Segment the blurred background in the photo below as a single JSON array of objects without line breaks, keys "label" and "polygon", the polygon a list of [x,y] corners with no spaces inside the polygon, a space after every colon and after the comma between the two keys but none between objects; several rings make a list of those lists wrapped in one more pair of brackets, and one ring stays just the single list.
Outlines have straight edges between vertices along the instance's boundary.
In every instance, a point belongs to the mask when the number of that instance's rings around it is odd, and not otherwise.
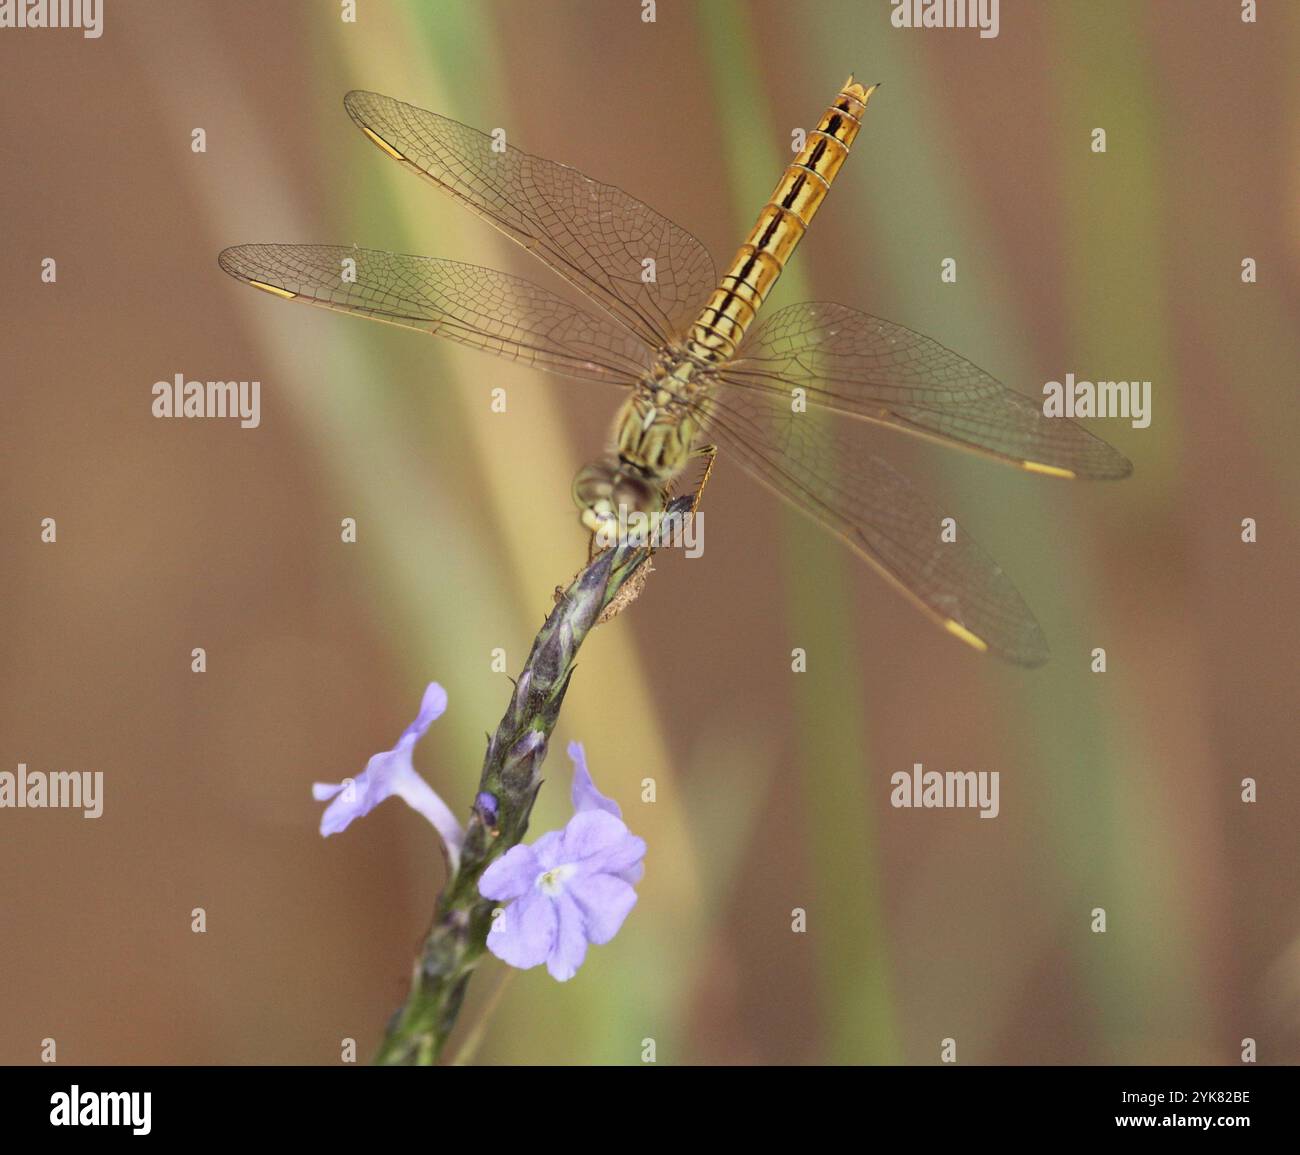
[{"label": "blurred background", "polygon": [[[720,458],[708,495],[704,557],[663,554],[640,602],[586,643],[556,736],[533,832],[559,827],[568,815],[568,740],[582,739],[597,781],[651,846],[638,908],[567,985],[489,962],[475,979],[456,1046],[474,1063],[639,1062],[643,1038],[669,1063],[934,1063],[947,1036],[965,1063],[1237,1063],[1246,1036],[1267,1064],[1300,1059],[1300,933],[1295,736],[1300,202],[1300,9],[1277,2],[1243,25],[1236,2],[1002,2],[999,35],[894,29],[886,2],[659,1],[652,24],[638,2],[360,2],[350,24],[336,2],[111,2],[100,40],[56,30],[0,32],[1,360],[0,769],[103,771],[105,813],[0,810],[0,1062],[35,1063],[46,1036],[74,1063],[337,1063],[342,1036],[368,1057],[399,1002],[444,874],[429,828],[399,802],[325,841],[309,784],[355,774],[413,718],[428,680],[444,683],[451,706],[417,750],[416,766],[462,812],[511,685],[490,663],[498,646],[515,674],[558,585],[586,559],[568,488],[574,471],[601,448],[620,397],[398,330],[275,301],[222,275],[215,254],[239,241],[351,243],[494,265],[561,288],[528,254],[381,155],[347,120],[343,92],[368,87],[448,115],[631,191],[729,259],[788,160],[792,130],[811,127],[849,73],[881,83],[853,152],[773,301],[838,300],[928,333],[1029,395],[1062,376],[1152,380],[1152,425],[1092,421],[1136,466],[1124,483],[1070,485],[879,431],[878,450],[938,498],[1007,570],[1045,627],[1054,659],[1034,672],[986,660],[933,628],[847,551]],[[262,381],[262,425],[153,419],[151,386],[175,376]],[[891,809],[889,776],[919,761],[928,769],[1001,772],[1001,815]],[[339,542],[343,517],[358,520],[357,544]],[[1241,543],[1242,518],[1258,520],[1258,544]]]}]

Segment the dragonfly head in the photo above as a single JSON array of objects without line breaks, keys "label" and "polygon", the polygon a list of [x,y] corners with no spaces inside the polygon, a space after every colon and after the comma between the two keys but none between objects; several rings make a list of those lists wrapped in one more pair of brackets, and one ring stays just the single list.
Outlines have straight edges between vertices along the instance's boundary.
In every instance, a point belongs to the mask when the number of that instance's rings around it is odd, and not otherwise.
[{"label": "dragonfly head", "polygon": [[662,491],[635,467],[613,458],[585,466],[576,476],[573,485],[574,499],[581,512],[581,521],[593,534],[617,532],[622,510],[624,526],[634,513],[652,515],[663,510]]}]

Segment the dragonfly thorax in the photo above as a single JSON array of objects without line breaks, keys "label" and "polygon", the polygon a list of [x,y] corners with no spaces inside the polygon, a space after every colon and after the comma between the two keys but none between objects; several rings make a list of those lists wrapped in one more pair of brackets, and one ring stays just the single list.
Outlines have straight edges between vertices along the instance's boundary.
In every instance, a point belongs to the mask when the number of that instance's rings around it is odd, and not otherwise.
[{"label": "dragonfly thorax", "polygon": [[621,408],[614,424],[612,453],[579,471],[572,490],[584,524],[594,532],[631,513],[657,513],[664,508],[664,487],[686,466],[700,423],[690,397],[699,389],[693,377],[698,368],[688,361],[664,360],[634,389]]}]

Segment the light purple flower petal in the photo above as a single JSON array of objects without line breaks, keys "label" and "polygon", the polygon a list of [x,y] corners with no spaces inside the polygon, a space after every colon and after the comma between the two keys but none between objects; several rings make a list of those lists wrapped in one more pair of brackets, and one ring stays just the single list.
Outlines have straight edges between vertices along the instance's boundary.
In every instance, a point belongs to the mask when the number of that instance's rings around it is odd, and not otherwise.
[{"label": "light purple flower petal", "polygon": [[603,811],[584,811],[573,816],[563,831],[563,848],[560,854],[561,861],[576,865],[582,874],[607,873],[615,874],[633,866],[644,856],[646,848],[644,841],[630,834],[622,821]]},{"label": "light purple flower petal", "polygon": [[588,944],[605,944],[615,935],[638,900],[632,885],[642,877],[646,843],[628,831],[617,804],[597,791],[588,770],[582,745],[575,742],[568,749],[575,766],[571,798],[575,812],[562,831],[547,832],[529,847],[515,847],[484,871],[478,887],[486,898],[510,902],[495,918],[486,943],[494,954],[511,965],[526,968],[545,961],[550,974],[559,981],[571,979],[585,959]]},{"label": "light purple flower petal", "polygon": [[564,863],[563,852],[563,831],[551,831],[538,838],[532,845],[538,861],[542,870],[549,870]]},{"label": "light purple flower petal", "polygon": [[445,689],[435,682],[430,684],[426,689],[417,718],[411,723],[403,733],[402,738],[413,737],[416,741],[424,735],[435,720],[446,711],[448,699]]},{"label": "light purple flower petal", "polygon": [[565,897],[571,897],[583,913],[586,935],[591,944],[601,945],[611,941],[638,900],[636,892],[628,882],[612,875],[602,874],[572,880]]},{"label": "light purple flower petal", "polygon": [[547,970],[556,981],[564,982],[573,977],[585,958],[588,940],[585,931],[585,921],[582,911],[568,893],[562,895],[552,904],[557,913],[558,929],[554,945],[547,959]]},{"label": "light purple flower petal", "polygon": [[621,820],[603,810],[586,810],[574,814],[563,828],[561,856],[564,861],[576,863],[604,854],[609,850],[618,847],[628,834],[627,827]]},{"label": "light purple flower petal", "polygon": [[508,964],[523,969],[534,967],[548,960],[556,941],[558,918],[555,904],[536,890],[532,890],[495,916],[487,936],[487,945],[493,954]]},{"label": "light purple flower petal", "polygon": [[567,752],[574,765],[571,799],[575,813],[595,809],[603,810],[618,818],[622,817],[621,809],[617,802],[604,796],[595,786],[587,766],[584,747],[580,742],[574,741],[568,745]]},{"label": "light purple flower petal", "polygon": [[535,848],[521,844],[511,848],[507,853],[490,864],[483,872],[479,881],[479,891],[485,898],[503,901],[507,901],[519,898],[533,890],[537,879],[545,868],[539,863]]},{"label": "light purple flower petal", "polygon": [[394,749],[374,755],[356,779],[337,784],[313,783],[313,796],[319,801],[331,801],[322,815],[320,828],[322,837],[341,832],[354,820],[364,816],[389,797],[397,796],[428,819],[442,837],[453,869],[457,866],[464,835],[462,827],[449,808],[414,769],[411,758],[413,748],[430,726],[446,710],[447,696],[440,684],[432,683],[426,689],[418,717],[406,728]]},{"label": "light purple flower petal", "polygon": [[322,836],[341,832],[355,819],[363,817],[393,793],[394,780],[400,778],[405,769],[414,772],[410,765],[409,749],[405,749],[399,744],[398,748],[372,756],[363,771],[354,778],[338,784],[313,783],[313,796],[319,801],[333,799],[322,815],[320,829]]}]

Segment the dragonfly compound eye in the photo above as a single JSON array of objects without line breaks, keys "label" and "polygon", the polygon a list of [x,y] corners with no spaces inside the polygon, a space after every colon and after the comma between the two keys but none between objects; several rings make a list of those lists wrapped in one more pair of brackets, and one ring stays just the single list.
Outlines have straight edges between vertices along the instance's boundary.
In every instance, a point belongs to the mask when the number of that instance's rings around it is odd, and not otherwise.
[{"label": "dragonfly compound eye", "polygon": [[611,496],[612,504],[615,510],[624,509],[627,515],[638,512],[650,514],[658,511],[662,506],[659,489],[642,478],[626,472],[620,472],[614,480]]},{"label": "dragonfly compound eye", "polygon": [[620,514],[625,520],[639,513],[652,515],[663,507],[661,493],[656,485],[614,462],[604,461],[585,466],[576,476],[573,485],[573,496],[581,512],[581,522],[594,533],[618,525]]},{"label": "dragonfly compound eye", "polygon": [[581,511],[581,521],[591,532],[597,532],[605,524],[615,520],[615,505],[612,499],[616,467],[606,462],[596,462],[584,467],[574,479],[572,491],[575,502]]}]

